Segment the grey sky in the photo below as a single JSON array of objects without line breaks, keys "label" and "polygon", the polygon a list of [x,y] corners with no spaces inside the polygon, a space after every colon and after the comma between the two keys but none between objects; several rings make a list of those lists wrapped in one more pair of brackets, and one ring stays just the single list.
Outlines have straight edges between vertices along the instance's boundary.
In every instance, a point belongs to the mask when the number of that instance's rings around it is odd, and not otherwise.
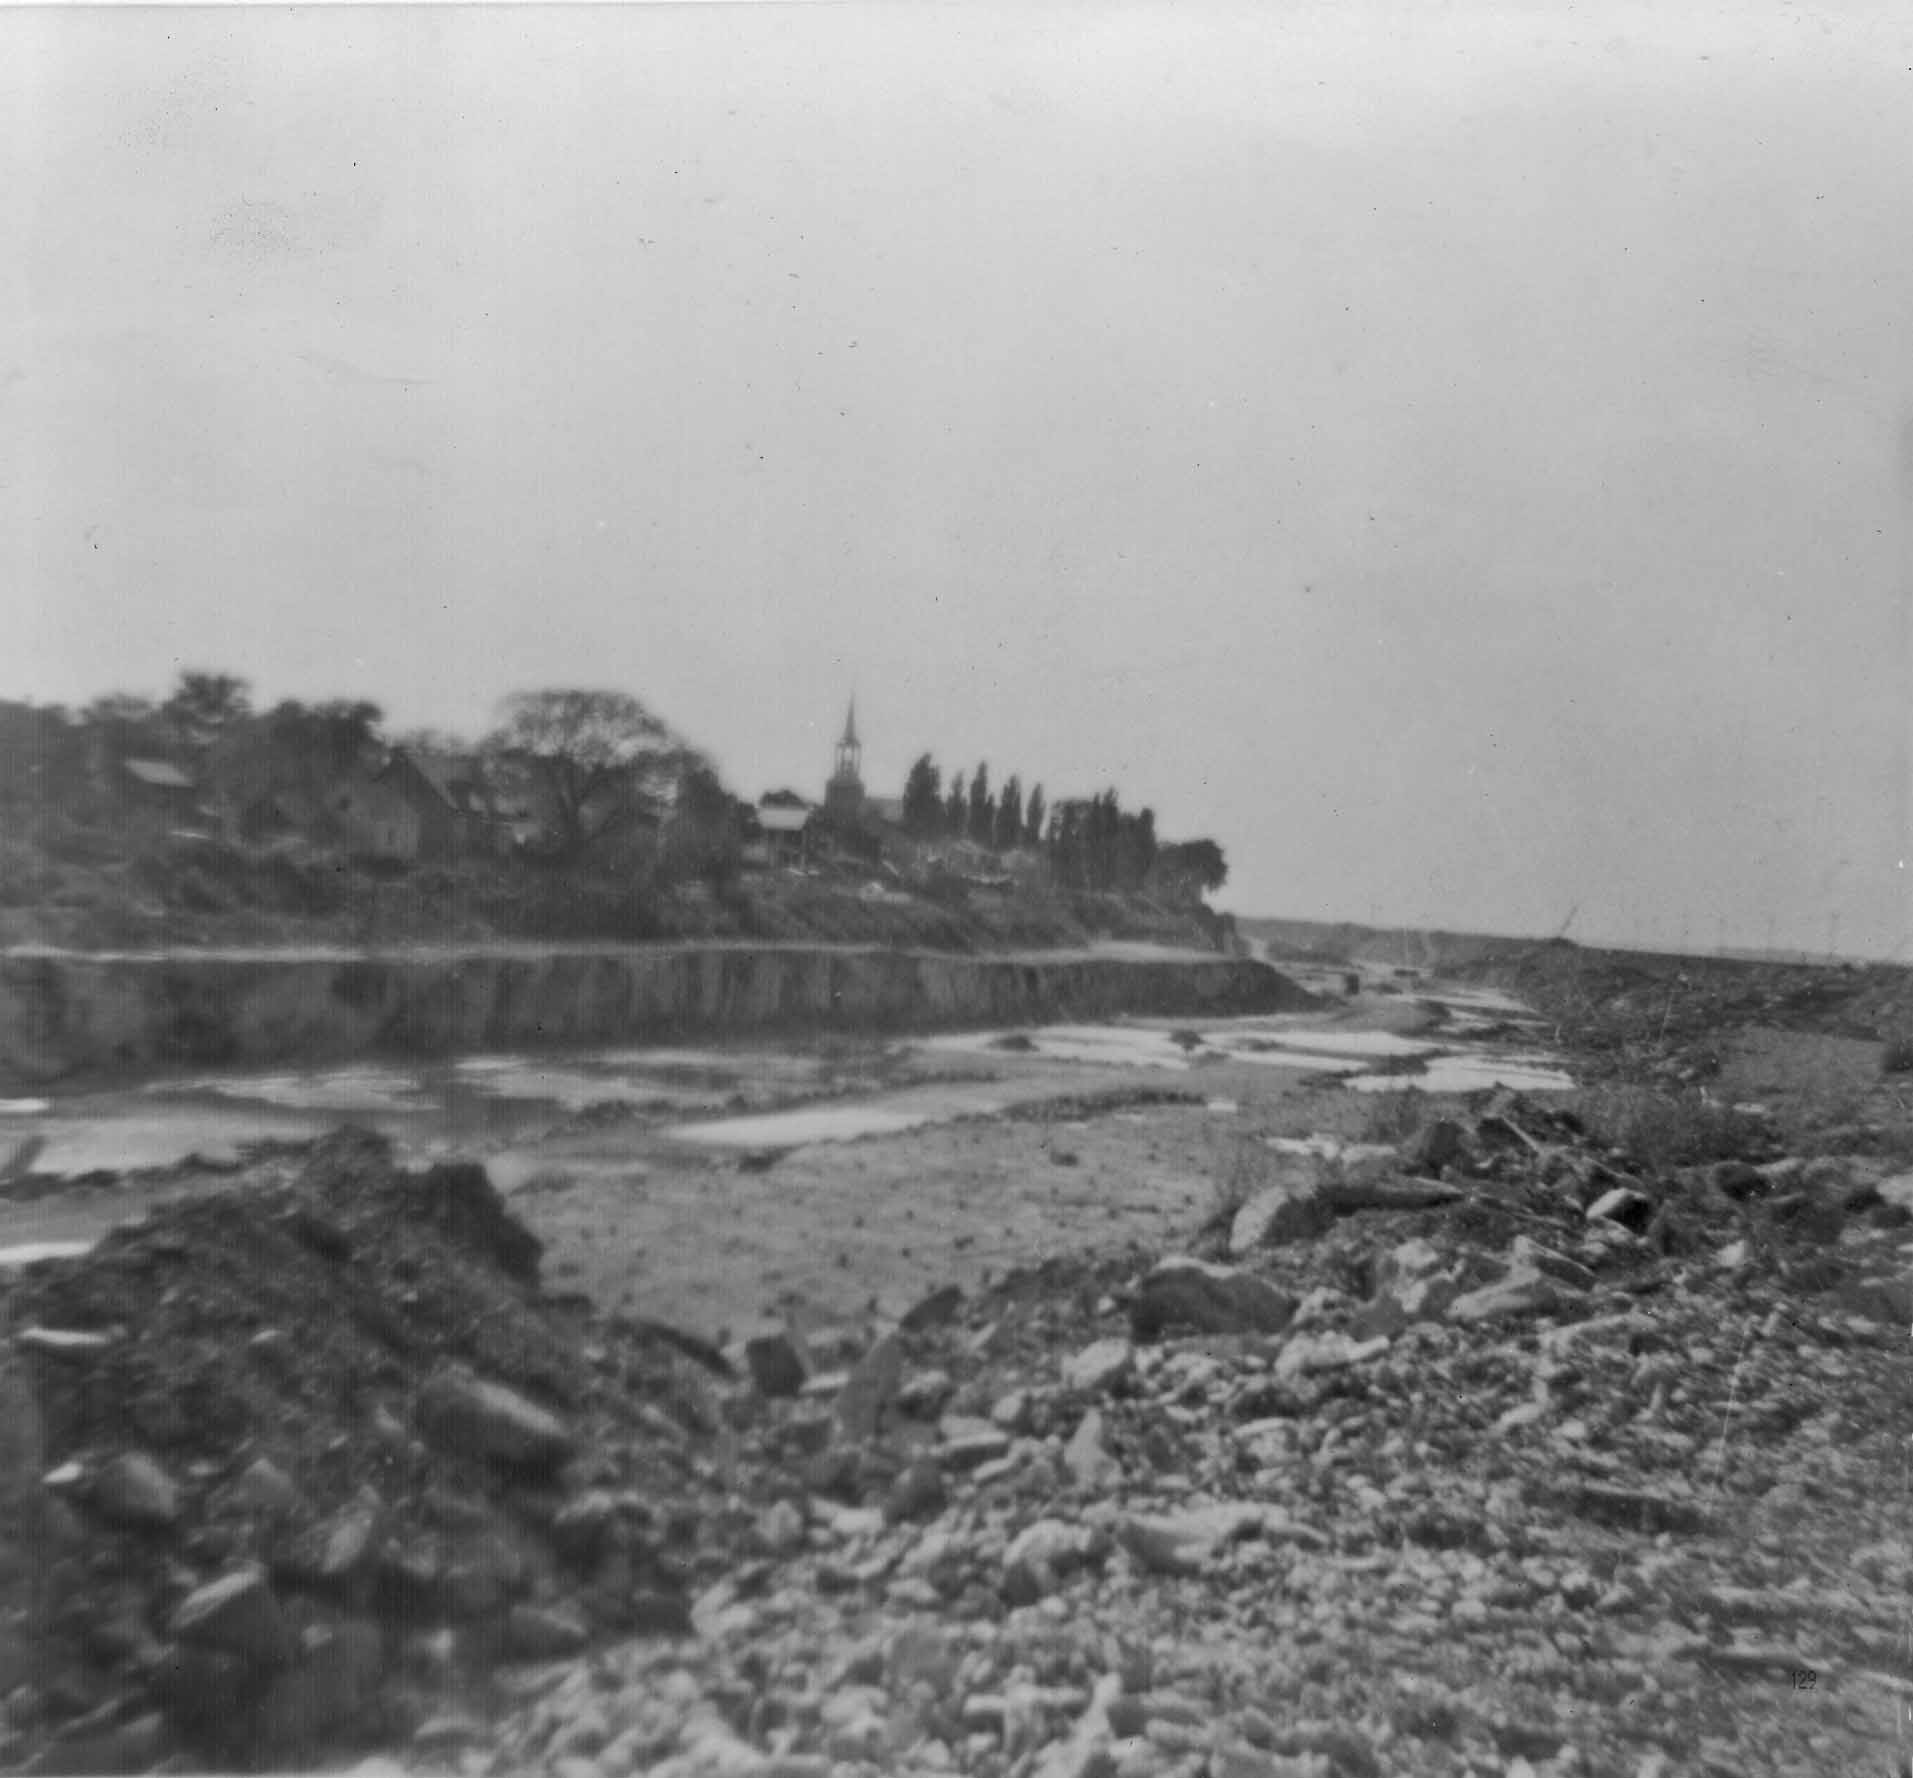
[{"label": "grey sky", "polygon": [[712,752],[738,788],[816,787],[854,685],[872,780],[894,789],[916,751],[1082,793],[1112,781],[1174,834],[1213,833],[1229,848],[1237,909],[1551,931],[1580,903],[1578,935],[1823,944],[1898,951],[1907,928],[1908,601],[1913,585],[1913,27],[1905,9],[1155,4],[0,13],[0,694],[77,701],[109,688],[161,690],[183,662],[244,671],[265,696],[367,694],[397,721],[479,729],[515,686],[601,682],[637,691]]}]

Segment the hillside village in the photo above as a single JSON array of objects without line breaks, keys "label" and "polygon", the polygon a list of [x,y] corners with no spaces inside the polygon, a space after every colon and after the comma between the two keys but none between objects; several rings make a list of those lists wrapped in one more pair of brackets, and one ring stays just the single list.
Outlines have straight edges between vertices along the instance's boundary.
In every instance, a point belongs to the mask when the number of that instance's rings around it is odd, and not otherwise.
[{"label": "hillside village", "polygon": [[720,934],[970,943],[1064,943],[1099,934],[1221,941],[1222,926],[1202,900],[1227,874],[1219,846],[1158,842],[1152,812],[1121,812],[1114,791],[1044,806],[1039,786],[1025,808],[1016,778],[990,796],[984,766],[944,796],[928,754],[916,763],[908,795],[888,796],[866,785],[854,703],[814,796],[794,759],[790,781],[745,799],[724,785],[705,756],[624,693],[543,691],[507,700],[508,720],[478,744],[439,734],[388,735],[376,705],[342,700],[253,711],[243,680],[188,671],[165,703],[115,695],[74,714],[58,707],[0,702],[0,941],[74,944],[187,943],[317,936],[417,940],[503,936],[625,939]]}]

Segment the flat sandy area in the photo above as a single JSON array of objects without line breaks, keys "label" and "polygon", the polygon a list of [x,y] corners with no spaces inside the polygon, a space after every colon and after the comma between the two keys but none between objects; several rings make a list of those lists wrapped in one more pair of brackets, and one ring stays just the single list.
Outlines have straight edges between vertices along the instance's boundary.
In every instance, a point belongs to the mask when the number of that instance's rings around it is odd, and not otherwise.
[{"label": "flat sandy area", "polygon": [[[1358,1140],[1388,1115],[1387,1096],[1349,1090],[1326,1074],[1332,1058],[1275,1046],[1322,1039],[1344,1046],[1343,1073],[1411,1046],[1431,1019],[1410,1000],[1373,997],[1309,1019],[1211,1024],[1209,1045],[1164,1020],[1038,1029],[1043,1051],[1002,1033],[901,1043],[834,1041],[828,1049],[600,1053],[594,1058],[478,1058],[462,1068],[550,1098],[518,1124],[473,1122],[468,1099],[451,1102],[456,1115],[384,1117],[381,1109],[408,1103],[417,1077],[365,1067],[295,1076],[233,1076],[215,1086],[258,1096],[171,1106],[148,1095],[124,1094],[90,1124],[82,1107],[64,1107],[44,1125],[70,1151],[80,1137],[106,1151],[165,1112],[209,1152],[266,1113],[289,1118],[281,1134],[302,1136],[346,1117],[388,1127],[414,1162],[454,1153],[483,1159],[518,1211],[546,1240],[549,1283],[706,1336],[734,1335],[779,1315],[814,1325],[892,1316],[949,1282],[966,1288],[1052,1255],[1134,1247],[1166,1252],[1188,1239],[1259,1136],[1324,1133]],[[188,1169],[42,1193],[0,1205],[0,1245],[86,1238],[171,1196],[221,1187],[219,1171]],[[703,1084],[672,1086],[658,1069],[675,1067]],[[1215,1046],[1250,1044],[1252,1057]]]}]

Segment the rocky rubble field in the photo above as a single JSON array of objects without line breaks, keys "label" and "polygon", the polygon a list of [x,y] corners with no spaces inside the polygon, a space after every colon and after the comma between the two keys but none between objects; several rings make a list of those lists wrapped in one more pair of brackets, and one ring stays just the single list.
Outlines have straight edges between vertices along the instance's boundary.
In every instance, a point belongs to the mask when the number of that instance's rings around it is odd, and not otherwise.
[{"label": "rocky rubble field", "polygon": [[5,1432],[1,1764],[48,1772],[267,1766],[371,1753],[368,1769],[652,1778],[1282,1778],[1385,1775],[1871,1774],[1904,1771],[1913,1683],[1906,1378],[1913,1181],[1872,1153],[1788,1153],[1756,1114],[1733,1125],[1733,1154],[1679,1167],[1598,1143],[1570,1114],[1503,1093],[1425,1117],[1392,1145],[1262,1140],[1185,1252],[1050,1263],[970,1297],[938,1291],[892,1328],[767,1329],[726,1352],[538,1289],[538,1246],[472,1167],[403,1174],[376,1140],[345,1134],[265,1180],[158,1212],[83,1259],[32,1266],[9,1291]]}]

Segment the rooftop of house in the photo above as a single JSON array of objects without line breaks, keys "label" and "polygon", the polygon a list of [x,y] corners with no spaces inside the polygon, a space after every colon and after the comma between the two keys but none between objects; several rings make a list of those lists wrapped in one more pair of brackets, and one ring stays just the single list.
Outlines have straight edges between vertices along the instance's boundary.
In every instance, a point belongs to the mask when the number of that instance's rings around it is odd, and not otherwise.
[{"label": "rooftop of house", "polygon": [[813,811],[807,807],[791,807],[783,805],[760,805],[757,811],[758,824],[767,833],[790,833],[801,832],[811,819]]},{"label": "rooftop of house", "polygon": [[386,768],[389,773],[402,762],[409,764],[418,776],[447,807],[465,813],[490,814],[490,799],[478,759],[469,756],[435,755],[403,749],[394,753]]},{"label": "rooftop of house", "polygon": [[192,790],[195,783],[183,770],[167,761],[141,758],[124,760],[123,764],[126,772],[137,780],[151,787],[176,790]]}]

